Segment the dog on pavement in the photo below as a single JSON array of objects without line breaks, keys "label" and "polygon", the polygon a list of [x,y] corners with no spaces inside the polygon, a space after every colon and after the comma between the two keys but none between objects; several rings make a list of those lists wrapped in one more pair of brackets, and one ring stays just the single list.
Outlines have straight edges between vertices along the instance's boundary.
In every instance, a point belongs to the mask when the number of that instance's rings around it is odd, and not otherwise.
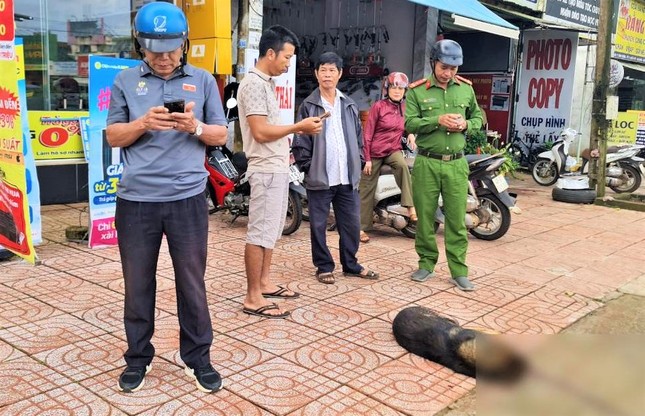
[{"label": "dog on pavement", "polygon": [[393,332],[396,340],[403,348],[412,353],[442,365],[456,372],[472,377],[482,377],[493,380],[506,381],[516,380],[524,373],[526,366],[524,360],[506,345],[495,341],[495,337],[476,330],[461,328],[455,320],[440,316],[429,308],[418,306],[412,306],[404,309],[398,313],[393,322]]}]

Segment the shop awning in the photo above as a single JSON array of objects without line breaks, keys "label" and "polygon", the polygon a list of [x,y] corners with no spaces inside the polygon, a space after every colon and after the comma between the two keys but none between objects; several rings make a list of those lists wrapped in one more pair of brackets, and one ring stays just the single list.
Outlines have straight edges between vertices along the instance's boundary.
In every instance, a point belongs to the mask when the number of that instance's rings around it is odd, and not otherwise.
[{"label": "shop awning", "polygon": [[638,71],[643,72],[645,72],[645,65],[640,64],[632,62],[628,62],[621,60],[620,61],[620,62],[624,67]]},{"label": "shop awning", "polygon": [[476,0],[410,0],[415,3],[441,10],[452,14],[454,24],[463,27],[486,32],[514,39],[518,39],[519,35],[519,29],[515,26],[500,17]]}]

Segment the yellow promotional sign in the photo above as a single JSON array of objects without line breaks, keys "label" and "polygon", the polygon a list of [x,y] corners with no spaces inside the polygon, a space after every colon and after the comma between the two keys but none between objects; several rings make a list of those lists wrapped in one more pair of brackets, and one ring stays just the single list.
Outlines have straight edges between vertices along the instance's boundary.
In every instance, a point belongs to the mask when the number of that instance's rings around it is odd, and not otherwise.
[{"label": "yellow promotional sign", "polygon": [[608,145],[633,144],[636,142],[636,138],[639,122],[639,112],[619,112],[618,117],[614,120],[612,120],[611,128],[608,135]]},{"label": "yellow promotional sign", "polygon": [[615,57],[636,62],[645,63],[645,1],[641,0],[620,0],[619,6],[615,40],[614,45]]},{"label": "yellow promotional sign", "polygon": [[46,111],[31,111],[29,114],[29,123],[34,155],[36,161],[55,160],[85,160],[79,117],[87,117],[89,112],[81,111],[74,112]]},{"label": "yellow promotional sign", "polygon": [[0,246],[8,249],[34,264],[35,260],[35,251],[32,243],[26,182],[23,135],[21,113],[21,102],[18,84],[18,75],[20,68],[16,60],[21,59],[22,50],[17,51],[12,40],[10,45],[11,53],[0,54],[0,71],[3,75],[0,79]]}]

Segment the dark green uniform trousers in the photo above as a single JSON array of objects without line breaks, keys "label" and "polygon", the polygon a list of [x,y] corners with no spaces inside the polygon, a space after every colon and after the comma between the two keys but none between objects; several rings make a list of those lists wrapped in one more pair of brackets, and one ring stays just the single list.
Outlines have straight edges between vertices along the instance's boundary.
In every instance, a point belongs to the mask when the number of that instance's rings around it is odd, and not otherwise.
[{"label": "dark green uniform trousers", "polygon": [[442,194],[445,218],[444,239],[447,260],[452,278],[468,275],[468,268],[465,262],[468,244],[467,230],[465,224],[466,205],[467,201],[469,168],[466,159],[462,158],[451,161],[443,161],[417,155],[412,174],[412,183],[414,203],[418,217],[415,245],[419,260],[419,268],[433,272],[439,256],[434,229],[435,215],[438,205],[439,194]]}]

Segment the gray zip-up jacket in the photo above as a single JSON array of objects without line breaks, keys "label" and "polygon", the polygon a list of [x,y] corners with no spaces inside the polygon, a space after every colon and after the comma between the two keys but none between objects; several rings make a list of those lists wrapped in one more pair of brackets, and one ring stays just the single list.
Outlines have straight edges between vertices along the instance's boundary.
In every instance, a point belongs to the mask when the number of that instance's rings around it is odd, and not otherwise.
[{"label": "gray zip-up jacket", "polygon": [[[317,135],[296,134],[293,141],[292,150],[296,163],[305,174],[305,188],[313,190],[322,190],[329,189],[329,183],[326,168],[326,128],[324,125],[322,132]],[[348,168],[348,174],[351,185],[354,189],[358,189],[362,169],[364,165],[362,128],[357,104],[349,97],[342,93],[340,97],[342,109],[342,123],[345,142],[347,150]],[[322,115],[325,111],[322,103],[319,87],[303,101],[299,108],[297,117],[298,121],[309,117]]]}]

